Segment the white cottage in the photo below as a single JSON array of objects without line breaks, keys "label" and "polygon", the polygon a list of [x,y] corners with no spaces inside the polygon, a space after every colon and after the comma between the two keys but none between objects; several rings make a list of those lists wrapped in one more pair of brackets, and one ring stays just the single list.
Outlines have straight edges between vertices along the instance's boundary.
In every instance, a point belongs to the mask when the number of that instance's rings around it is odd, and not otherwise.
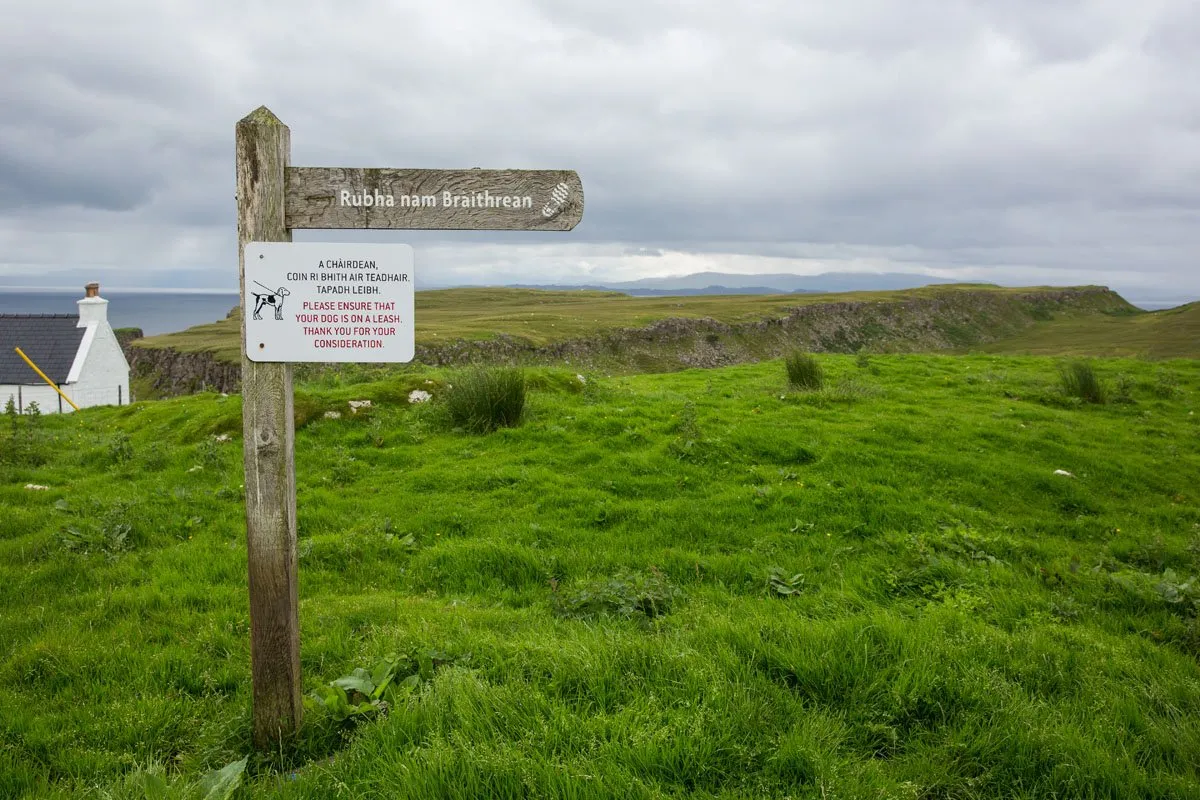
[{"label": "white cottage", "polygon": [[99,283],[89,283],[85,288],[85,297],[77,301],[79,316],[64,314],[0,314],[0,410],[11,400],[24,413],[33,401],[43,413],[73,411],[71,405],[16,352],[18,348],[68,398],[80,408],[101,405],[121,405],[129,403],[129,366],[107,318],[108,301],[99,297]]}]

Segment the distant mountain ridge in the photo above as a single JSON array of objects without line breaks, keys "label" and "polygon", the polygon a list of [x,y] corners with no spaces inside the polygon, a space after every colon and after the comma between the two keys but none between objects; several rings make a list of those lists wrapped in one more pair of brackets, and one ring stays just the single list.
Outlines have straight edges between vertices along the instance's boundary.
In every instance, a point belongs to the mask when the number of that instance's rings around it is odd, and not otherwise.
[{"label": "distant mountain ridge", "polygon": [[631,281],[606,281],[584,284],[506,284],[509,288],[615,291],[635,296],[679,296],[733,294],[831,293],[853,291],[881,291],[919,288],[927,285],[960,283],[956,280],[919,274],[899,273],[869,274],[865,273],[832,272],[815,275],[772,274],[734,274],[709,271],[674,277],[648,278]]},{"label": "distant mountain ridge", "polygon": [[529,289],[553,291],[588,291],[617,292],[633,296],[653,297],[660,296],[744,295],[772,295],[802,293],[821,293],[821,291],[801,289],[787,291],[772,287],[762,286],[732,287],[720,285],[712,285],[699,288],[624,288],[618,285],[584,284],[505,284],[503,288]]}]

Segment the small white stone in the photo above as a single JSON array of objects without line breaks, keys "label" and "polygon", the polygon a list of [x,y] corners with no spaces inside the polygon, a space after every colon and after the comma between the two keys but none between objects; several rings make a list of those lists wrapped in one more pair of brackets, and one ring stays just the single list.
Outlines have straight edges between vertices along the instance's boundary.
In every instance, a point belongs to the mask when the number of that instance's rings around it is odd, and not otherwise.
[{"label": "small white stone", "polygon": [[338,419],[342,417],[341,412],[332,410],[324,412],[324,419]]},{"label": "small white stone", "polygon": [[1062,469],[1058,469],[1054,471],[1055,476],[1056,475],[1068,477],[1076,477],[1072,473]]},{"label": "small white stone", "polygon": [[582,374],[578,374],[574,377],[582,384],[587,384],[585,383],[587,382],[585,378]]},{"label": "small white stone", "polygon": [[203,468],[199,465],[194,466],[188,470],[189,474],[200,470]]},{"label": "small white stone", "polygon": [[357,413],[359,409],[368,408],[372,407],[372,402],[369,400],[353,400],[348,402],[352,413]]},{"label": "small white stone", "polygon": [[27,490],[33,490],[44,491],[49,489],[49,487],[44,485],[35,484],[29,483],[31,484],[26,484],[24,488]]},{"label": "small white stone", "polygon": [[231,436],[228,434],[219,434],[214,437],[215,441],[220,442],[225,442],[230,440]]},{"label": "small white stone", "polygon": [[414,389],[408,396],[409,403],[420,403],[429,401],[432,397],[431,393],[418,389]]}]

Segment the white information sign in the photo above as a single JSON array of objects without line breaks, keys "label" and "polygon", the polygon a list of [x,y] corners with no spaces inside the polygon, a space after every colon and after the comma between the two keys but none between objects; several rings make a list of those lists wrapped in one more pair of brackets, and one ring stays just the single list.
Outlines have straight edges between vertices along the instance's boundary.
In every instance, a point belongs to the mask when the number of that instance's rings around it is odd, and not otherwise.
[{"label": "white information sign", "polygon": [[410,244],[250,242],[244,246],[245,280],[243,303],[245,318],[245,352],[250,360],[266,362],[409,362],[414,358],[415,339],[414,256]]}]

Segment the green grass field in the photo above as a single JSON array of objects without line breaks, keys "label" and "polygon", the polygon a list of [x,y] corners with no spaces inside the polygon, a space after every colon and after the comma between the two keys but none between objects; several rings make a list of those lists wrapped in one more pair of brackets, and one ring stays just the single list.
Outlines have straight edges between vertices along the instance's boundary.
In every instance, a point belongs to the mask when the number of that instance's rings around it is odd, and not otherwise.
[{"label": "green grass field", "polygon": [[[623,327],[642,327],[666,318],[708,318],[731,324],[775,318],[798,306],[844,302],[900,302],[913,299],[954,298],[968,291],[1012,295],[1040,291],[1053,291],[1055,287],[1003,288],[984,284],[935,285],[914,290],[820,294],[636,297],[614,292],[580,291],[552,291],[500,288],[460,288],[416,293],[417,344],[432,345],[456,339],[479,340],[505,334],[536,345],[565,341]],[[224,361],[237,362],[240,358],[240,311],[227,319],[177,332],[141,339],[136,347],[171,348],[185,353],[207,352]],[[1198,355],[1195,343],[1189,340],[1182,355]],[[1062,316],[1063,323],[1077,318],[1075,314]]]},{"label": "green grass field", "polygon": [[[1200,361],[1107,360],[1096,367],[1119,402],[1079,406],[1057,391],[1057,360],[1032,356],[818,356],[827,383],[821,391],[789,391],[782,362],[624,378],[535,369],[524,424],[478,437],[447,428],[439,398],[455,374],[418,368],[333,374],[298,389],[296,442],[303,667],[306,693],[394,653],[399,677],[418,676],[390,698],[390,713],[349,726],[312,703],[302,737],[276,754],[251,755],[249,647],[239,396],[200,395],[43,419],[14,433],[0,416],[0,634],[0,797],[175,798],[207,772],[249,756],[240,798],[699,797],[748,798],[1200,798],[1200,592],[1191,582],[1200,568]],[[432,391],[432,403],[409,405],[412,388]],[[372,409],[351,416],[350,399],[372,399]]]},{"label": "green grass field", "polygon": [[1088,315],[1039,322],[1019,335],[976,347],[981,352],[1036,355],[1066,355],[1108,357],[1139,357],[1153,359],[1200,358],[1200,303],[1191,303],[1177,308],[1126,316]]}]

